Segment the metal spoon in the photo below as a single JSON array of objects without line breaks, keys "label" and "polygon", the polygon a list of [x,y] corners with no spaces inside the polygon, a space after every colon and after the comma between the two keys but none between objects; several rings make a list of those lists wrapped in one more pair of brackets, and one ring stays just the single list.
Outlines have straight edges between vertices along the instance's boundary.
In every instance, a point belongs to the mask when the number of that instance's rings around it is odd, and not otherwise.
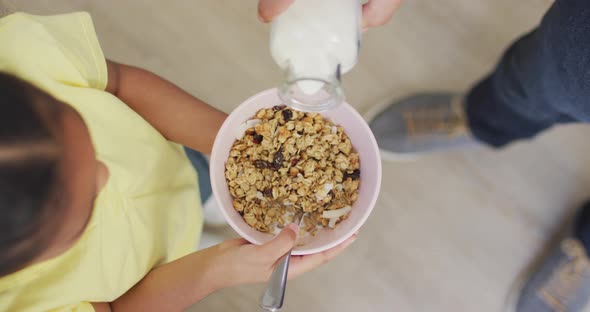
[{"label": "metal spoon", "polygon": [[[282,309],[286,287],[288,271],[292,249],[291,249],[281,258],[270,277],[267,288],[262,297],[259,305],[266,311],[274,312]],[[309,214],[306,213],[301,215],[299,220],[297,220],[297,214],[294,219],[294,223],[298,223],[300,228],[303,223],[304,218]]]}]

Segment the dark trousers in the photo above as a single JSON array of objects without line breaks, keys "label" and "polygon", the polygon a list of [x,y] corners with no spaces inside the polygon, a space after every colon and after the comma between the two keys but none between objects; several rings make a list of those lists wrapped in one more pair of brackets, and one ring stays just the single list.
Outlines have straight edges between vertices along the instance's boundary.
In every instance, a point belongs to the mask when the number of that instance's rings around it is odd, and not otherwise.
[{"label": "dark trousers", "polygon": [[[467,115],[472,132],[477,139],[495,147],[500,147],[519,139],[529,138],[556,124],[570,122],[590,122],[590,0],[556,0],[537,28],[514,43],[505,53],[494,71],[475,86],[467,95]],[[590,202],[581,209],[573,232],[583,242],[588,252],[590,249]]]},{"label": "dark trousers", "polygon": [[203,204],[209,199],[212,194],[212,190],[210,181],[209,170],[209,164],[205,156],[201,153],[192,149],[185,147],[185,152],[195,171],[197,171],[199,186],[201,200]]},{"label": "dark trousers", "polygon": [[519,139],[529,138],[558,123],[573,122],[590,122],[590,0],[556,0],[537,28],[517,41],[506,51],[495,70],[475,86],[467,95],[467,113],[472,131],[476,138],[493,146],[499,147]]}]

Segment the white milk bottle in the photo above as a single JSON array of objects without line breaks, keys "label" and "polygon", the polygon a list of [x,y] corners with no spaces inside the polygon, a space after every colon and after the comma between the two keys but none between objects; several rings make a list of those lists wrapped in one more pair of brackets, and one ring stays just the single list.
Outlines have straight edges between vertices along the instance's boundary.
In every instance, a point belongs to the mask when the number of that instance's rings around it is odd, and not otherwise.
[{"label": "white milk bottle", "polygon": [[271,54],[275,61],[285,72],[285,81],[279,86],[279,95],[286,104],[300,110],[309,111],[321,111],[329,109],[341,103],[344,98],[340,79],[341,75],[349,71],[356,64],[360,45],[360,34],[361,4],[360,0],[295,0],[293,4],[273,21],[271,29],[270,44]]}]

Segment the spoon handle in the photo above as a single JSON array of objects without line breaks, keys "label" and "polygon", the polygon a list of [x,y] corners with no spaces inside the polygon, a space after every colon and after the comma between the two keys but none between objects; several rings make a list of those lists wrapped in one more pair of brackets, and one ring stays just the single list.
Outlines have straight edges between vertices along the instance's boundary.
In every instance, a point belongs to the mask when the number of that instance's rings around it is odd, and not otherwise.
[{"label": "spoon handle", "polygon": [[280,259],[271,276],[266,290],[262,296],[260,305],[264,310],[274,312],[279,310],[282,308],[286,286],[289,264],[291,255],[291,251],[289,251]]}]

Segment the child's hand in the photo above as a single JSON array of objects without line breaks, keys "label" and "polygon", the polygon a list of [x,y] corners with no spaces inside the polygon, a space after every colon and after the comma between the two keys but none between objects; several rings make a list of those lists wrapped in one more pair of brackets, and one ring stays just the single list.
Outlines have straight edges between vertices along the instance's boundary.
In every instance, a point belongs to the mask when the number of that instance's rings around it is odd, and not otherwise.
[{"label": "child's hand", "polygon": [[[242,239],[230,240],[205,250],[212,253],[211,265],[215,272],[214,280],[222,284],[215,286],[220,288],[244,284],[254,283],[267,281],[279,259],[295,245],[297,226],[293,224],[286,228],[273,240],[261,246],[253,245]],[[345,250],[355,240],[357,235],[353,236],[334,248],[320,253],[304,256],[292,256],[289,269],[289,279],[314,269],[329,261]]]}]

